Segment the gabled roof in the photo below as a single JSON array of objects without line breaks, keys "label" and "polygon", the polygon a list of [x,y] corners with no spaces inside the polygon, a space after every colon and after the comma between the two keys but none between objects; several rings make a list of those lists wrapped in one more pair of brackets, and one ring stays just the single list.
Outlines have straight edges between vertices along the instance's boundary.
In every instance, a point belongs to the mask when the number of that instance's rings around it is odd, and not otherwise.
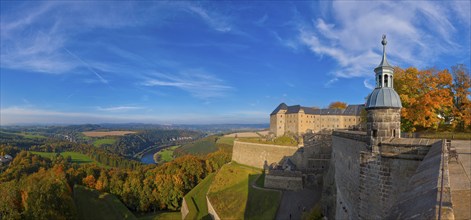
[{"label": "gabled roof", "polygon": [[279,111],[283,109],[283,110],[287,110],[288,108],[288,107],[285,103],[281,103],[270,115],[273,115],[278,113]]},{"label": "gabled roof", "polygon": [[269,115],[273,115],[276,114],[282,109],[287,110],[285,114],[294,114],[298,113],[302,110],[303,110],[305,114],[316,115],[355,115],[359,116],[362,108],[363,110],[364,106],[365,105],[350,105],[345,109],[320,109],[309,107],[305,107],[298,105],[288,106],[284,103],[282,103]]}]

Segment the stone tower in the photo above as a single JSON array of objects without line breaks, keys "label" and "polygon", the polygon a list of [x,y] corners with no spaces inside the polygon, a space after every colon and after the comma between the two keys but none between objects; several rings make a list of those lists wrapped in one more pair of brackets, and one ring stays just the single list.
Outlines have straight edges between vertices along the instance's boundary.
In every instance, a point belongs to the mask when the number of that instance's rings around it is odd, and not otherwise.
[{"label": "stone tower", "polygon": [[402,107],[401,101],[399,96],[393,88],[394,83],[393,82],[394,68],[388,64],[386,56],[386,45],[387,43],[385,34],[382,38],[383,54],[381,62],[374,70],[376,78],[376,87],[368,97],[365,107],[367,111],[367,134],[370,138],[370,146],[376,146],[383,140],[391,138],[400,138],[400,111]]}]

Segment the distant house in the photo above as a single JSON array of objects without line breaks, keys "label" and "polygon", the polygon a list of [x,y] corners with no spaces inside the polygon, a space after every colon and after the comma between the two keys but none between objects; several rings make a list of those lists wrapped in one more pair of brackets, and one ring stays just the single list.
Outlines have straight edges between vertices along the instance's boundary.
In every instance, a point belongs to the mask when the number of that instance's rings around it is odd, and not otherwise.
[{"label": "distant house", "polygon": [[11,162],[13,159],[13,157],[12,156],[7,154],[8,155],[3,156],[0,156],[0,165],[6,164]]}]

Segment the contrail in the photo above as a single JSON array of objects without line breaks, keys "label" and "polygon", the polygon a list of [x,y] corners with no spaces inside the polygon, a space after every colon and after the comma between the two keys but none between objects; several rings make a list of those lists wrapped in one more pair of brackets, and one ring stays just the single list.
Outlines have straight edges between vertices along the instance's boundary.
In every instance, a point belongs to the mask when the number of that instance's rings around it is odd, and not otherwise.
[{"label": "contrail", "polygon": [[77,59],[83,64],[93,73],[97,76],[102,83],[107,84],[108,84],[108,81],[105,79],[99,74],[94,70],[93,69],[89,64],[84,61],[79,57],[73,53],[71,52],[66,48],[64,48],[64,50]]}]

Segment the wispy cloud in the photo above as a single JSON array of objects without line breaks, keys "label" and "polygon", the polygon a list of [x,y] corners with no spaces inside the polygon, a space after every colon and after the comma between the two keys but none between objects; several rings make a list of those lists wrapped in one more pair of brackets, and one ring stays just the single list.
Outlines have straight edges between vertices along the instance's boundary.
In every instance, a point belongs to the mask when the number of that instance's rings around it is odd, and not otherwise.
[{"label": "wispy cloud", "polygon": [[222,32],[228,32],[232,30],[232,29],[231,25],[227,22],[227,17],[217,14],[217,13],[206,10],[204,8],[192,5],[188,5],[188,10],[196,14],[197,15],[209,25],[216,30]]},{"label": "wispy cloud", "polygon": [[205,99],[217,97],[221,97],[225,96],[228,91],[233,90],[233,87],[226,85],[224,81],[212,75],[198,71],[187,71],[179,74],[175,74],[155,73],[141,84],[145,86],[160,87],[174,87],[188,92],[195,97]]},{"label": "wispy cloud", "polygon": [[113,107],[98,107],[96,108],[100,111],[113,112],[124,112],[132,110],[136,110],[143,109],[143,107],[133,106],[115,106]]},{"label": "wispy cloud", "polygon": [[[387,34],[389,43],[387,49],[388,57],[393,65],[412,65],[420,67],[426,67],[431,65],[442,55],[453,52],[467,53],[457,43],[455,34],[456,28],[453,22],[454,14],[453,5],[439,2],[392,2],[388,1],[384,2],[356,2],[334,1],[330,7],[323,7],[330,10],[326,14],[332,16],[313,19],[311,22],[298,24],[298,35],[299,43],[306,46],[313,52],[321,57],[325,56],[333,59],[338,63],[338,68],[331,72],[334,78],[340,77],[344,78],[370,76],[374,73],[372,69],[379,63],[382,51],[381,43],[381,34]],[[460,17],[469,17],[469,12],[460,12]]]}]

